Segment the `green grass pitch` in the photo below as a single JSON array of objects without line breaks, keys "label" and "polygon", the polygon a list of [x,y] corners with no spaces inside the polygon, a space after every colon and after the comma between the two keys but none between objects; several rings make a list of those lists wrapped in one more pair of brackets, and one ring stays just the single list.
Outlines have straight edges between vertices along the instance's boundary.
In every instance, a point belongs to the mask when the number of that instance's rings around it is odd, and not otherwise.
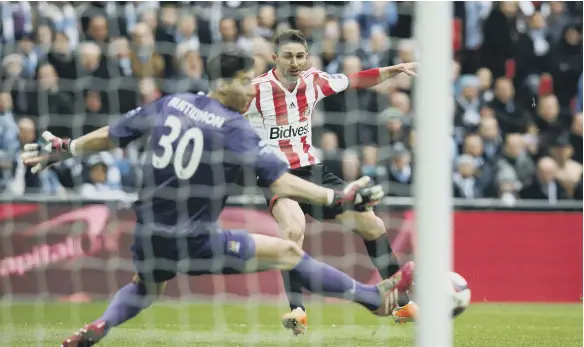
[{"label": "green grass pitch", "polygon": [[[281,327],[279,318],[285,310],[286,306],[271,304],[243,303],[227,304],[219,302],[192,303],[184,302],[159,302],[128,323],[113,330],[99,346],[109,347],[174,346],[334,346],[386,346],[397,347],[414,345],[414,324],[397,325],[388,319],[374,317],[357,305],[311,302],[309,306],[309,332],[301,337],[295,337]],[[472,304],[464,314],[455,320],[455,346],[468,347],[531,347],[535,346],[558,347],[574,347],[583,345],[582,305],[492,304]],[[105,307],[105,303],[77,304],[51,303],[14,303],[6,301],[0,303],[0,343],[1,347],[24,346],[59,346],[62,339],[67,337],[85,323],[99,316]]]}]

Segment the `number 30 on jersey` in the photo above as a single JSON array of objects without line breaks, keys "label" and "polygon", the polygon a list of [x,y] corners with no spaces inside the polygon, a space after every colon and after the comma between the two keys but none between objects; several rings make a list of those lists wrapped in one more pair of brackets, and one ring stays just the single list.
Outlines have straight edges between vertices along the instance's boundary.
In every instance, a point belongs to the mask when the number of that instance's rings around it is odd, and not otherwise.
[{"label": "number 30 on jersey", "polygon": [[[153,154],[152,161],[153,167],[157,169],[164,169],[172,162],[177,178],[184,180],[190,179],[196,171],[200,163],[204,148],[203,133],[199,128],[194,127],[189,129],[181,135],[181,122],[179,118],[175,116],[169,116],[165,122],[165,127],[170,128],[170,133],[166,135],[161,136],[159,140],[159,144],[163,149],[162,155]],[[188,146],[191,141],[193,141],[193,150],[188,152],[189,156],[187,164],[183,166],[185,153]],[[173,149],[173,145],[177,140],[176,150]]]}]

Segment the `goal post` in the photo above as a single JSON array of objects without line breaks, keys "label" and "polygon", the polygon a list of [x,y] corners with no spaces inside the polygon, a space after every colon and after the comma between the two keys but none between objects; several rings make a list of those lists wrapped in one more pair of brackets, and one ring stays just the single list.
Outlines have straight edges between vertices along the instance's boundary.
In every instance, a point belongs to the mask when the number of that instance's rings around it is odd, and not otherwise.
[{"label": "goal post", "polygon": [[452,267],[452,185],[451,181],[452,171],[451,149],[449,139],[451,133],[452,121],[449,111],[452,94],[451,66],[452,58],[452,2],[417,2],[415,9],[415,35],[420,51],[418,77],[415,87],[415,125],[417,130],[415,154],[415,206],[418,235],[416,290],[415,298],[420,306],[420,314],[417,324],[417,347],[452,347],[452,334],[451,303],[446,284],[447,273]]}]

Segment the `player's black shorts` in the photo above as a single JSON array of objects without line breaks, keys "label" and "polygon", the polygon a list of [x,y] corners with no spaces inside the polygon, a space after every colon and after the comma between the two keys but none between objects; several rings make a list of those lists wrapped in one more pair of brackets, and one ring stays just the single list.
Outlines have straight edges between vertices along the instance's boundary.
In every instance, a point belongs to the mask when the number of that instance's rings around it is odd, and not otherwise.
[{"label": "player's black shorts", "polygon": [[[331,189],[342,190],[347,184],[346,182],[331,172],[322,164],[315,164],[317,165],[307,166],[289,170],[289,173],[318,185],[324,186]],[[341,206],[335,207],[329,207],[304,203],[299,203],[303,212],[320,221],[327,220],[332,220],[337,216],[343,213],[344,211]],[[279,197],[275,195],[267,188],[264,193],[270,212],[278,198]],[[266,185],[262,182],[258,180],[258,187],[266,187]]]},{"label": "player's black shorts", "polygon": [[143,281],[153,283],[158,283],[170,280],[180,273],[195,276],[209,274],[237,274],[245,272],[247,261],[255,256],[255,243],[250,234],[244,230],[220,230],[210,234],[195,236],[154,235],[147,233],[143,226],[137,226],[134,235],[135,240],[131,248],[136,272]]}]

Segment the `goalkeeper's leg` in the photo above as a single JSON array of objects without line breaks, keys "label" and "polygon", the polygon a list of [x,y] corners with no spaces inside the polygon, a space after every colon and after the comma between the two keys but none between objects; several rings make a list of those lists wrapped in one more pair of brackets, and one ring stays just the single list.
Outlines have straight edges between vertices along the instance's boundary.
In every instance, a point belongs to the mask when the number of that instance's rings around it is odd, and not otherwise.
[{"label": "goalkeeper's leg", "polygon": [[[393,276],[375,285],[364,285],[342,272],[307,255],[294,242],[264,235],[251,235],[243,231],[225,231],[209,236],[208,242],[202,243],[199,237],[192,244],[196,249],[188,249],[199,255],[189,263],[196,268],[187,273],[195,275],[218,273],[210,270],[210,264],[223,263],[222,272],[230,274],[237,273],[251,273],[271,269],[287,270],[298,277],[303,287],[310,291],[331,297],[343,298],[360,304],[375,314],[388,317],[397,306],[397,298],[411,287],[413,276],[413,263],[407,264]],[[78,347],[91,346],[103,338],[111,327],[121,324],[137,315],[140,311],[149,306],[165,287],[163,281],[158,281],[160,278],[145,282],[143,278],[135,277],[132,283],[119,290],[103,316],[63,342],[62,347]],[[171,272],[162,271],[165,276]],[[157,274],[157,268],[151,272]]]},{"label": "goalkeeper's leg", "polygon": [[256,269],[274,269],[287,270],[298,278],[304,288],[312,292],[326,296],[346,299],[362,305],[376,315],[389,316],[398,305],[398,297],[410,289],[413,279],[414,262],[407,263],[392,276],[376,285],[367,285],[359,282],[348,275],[326,264],[312,258],[293,242],[263,235],[251,235],[255,246],[255,257],[247,264],[254,264]]},{"label": "goalkeeper's leg", "polygon": [[63,341],[61,347],[88,347],[94,345],[103,338],[111,328],[119,325],[129,320],[137,315],[143,310],[149,307],[164,291],[166,285],[166,281],[157,283],[153,282],[145,282],[141,277],[136,274],[131,282],[118,291],[101,317],[95,321],[87,325],[74,335]]}]

